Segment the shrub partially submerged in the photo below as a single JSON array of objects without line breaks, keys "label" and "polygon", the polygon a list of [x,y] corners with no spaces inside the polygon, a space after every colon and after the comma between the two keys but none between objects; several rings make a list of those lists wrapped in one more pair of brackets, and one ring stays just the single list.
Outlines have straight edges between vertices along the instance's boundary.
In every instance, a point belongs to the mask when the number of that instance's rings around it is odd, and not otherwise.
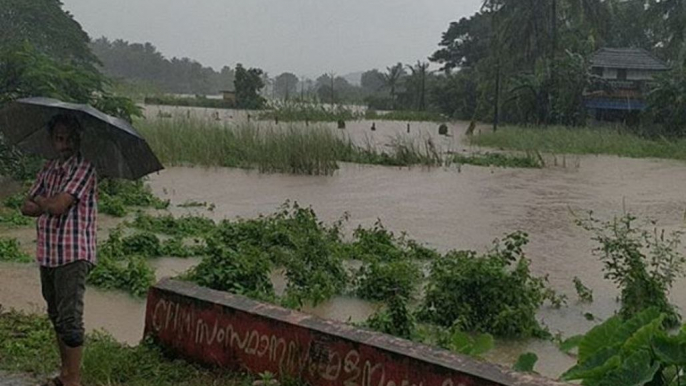
[{"label": "shrub partially submerged", "polygon": [[496,241],[493,249],[484,256],[479,256],[473,251],[461,251],[451,252],[433,263],[425,297],[419,311],[419,319],[446,327],[454,326],[463,331],[487,332],[499,336],[516,337],[545,336],[545,332],[536,319],[536,312],[546,299],[554,301],[558,301],[553,292],[547,288],[545,279],[532,276],[529,268],[530,260],[526,257],[522,248],[528,243],[528,236],[520,231],[506,236],[503,242]]}]

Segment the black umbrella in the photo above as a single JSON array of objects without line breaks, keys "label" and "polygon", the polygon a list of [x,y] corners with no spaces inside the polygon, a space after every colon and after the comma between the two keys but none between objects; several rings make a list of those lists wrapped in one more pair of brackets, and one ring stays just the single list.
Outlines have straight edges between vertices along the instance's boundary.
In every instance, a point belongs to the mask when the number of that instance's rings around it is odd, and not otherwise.
[{"label": "black umbrella", "polygon": [[68,103],[48,98],[26,98],[14,101],[0,111],[0,129],[8,144],[17,146],[24,151],[48,158],[54,158],[58,155],[54,150],[50,141],[47,125],[51,118],[58,114],[68,113],[76,116],[83,128],[81,135],[81,152],[85,158],[94,164],[100,176],[131,179],[138,179],[150,173],[163,169],[163,167],[143,137],[126,121],[106,114],[88,105]]}]

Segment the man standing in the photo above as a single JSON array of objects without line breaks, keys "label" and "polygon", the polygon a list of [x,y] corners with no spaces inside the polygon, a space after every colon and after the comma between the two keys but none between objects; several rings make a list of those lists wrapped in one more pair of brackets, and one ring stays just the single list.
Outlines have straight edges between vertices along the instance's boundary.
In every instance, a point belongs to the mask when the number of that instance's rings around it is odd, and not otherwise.
[{"label": "man standing", "polygon": [[86,278],[96,261],[96,207],[97,193],[96,174],[94,166],[79,153],[81,127],[77,119],[70,115],[57,115],[47,124],[52,144],[59,156],[47,162],[40,172],[22,207],[22,214],[37,218],[37,248],[36,259],[40,266],[42,294],[47,303],[48,315],[55,329],[61,360],[61,368],[59,376],[49,381],[47,385],[80,386],[80,370],[84,339],[83,315],[85,284]]}]

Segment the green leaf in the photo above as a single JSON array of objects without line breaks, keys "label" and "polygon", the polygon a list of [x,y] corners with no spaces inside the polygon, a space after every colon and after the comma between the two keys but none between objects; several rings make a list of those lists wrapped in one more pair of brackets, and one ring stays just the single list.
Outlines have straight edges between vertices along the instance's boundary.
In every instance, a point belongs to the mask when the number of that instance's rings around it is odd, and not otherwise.
[{"label": "green leaf", "polygon": [[610,318],[603,323],[590,330],[584,337],[579,344],[579,364],[585,361],[598,351],[609,346],[612,346],[619,342],[621,342],[625,339],[619,340],[615,337],[617,331],[622,324],[622,322],[618,315]]},{"label": "green leaf", "polygon": [[451,337],[451,349],[456,352],[464,354],[471,355],[473,347],[472,339],[470,335],[464,332],[458,330],[453,333]]},{"label": "green leaf", "polygon": [[660,317],[660,313],[657,308],[651,307],[639,313],[621,325],[615,332],[614,341],[617,342],[622,342],[630,338],[637,331],[642,327],[650,323],[659,317]]},{"label": "green leaf", "polygon": [[494,337],[490,334],[480,334],[473,340],[472,355],[478,356],[487,352],[492,349],[493,349],[494,345]]},{"label": "green leaf", "polygon": [[663,331],[663,322],[665,315],[661,315],[649,323],[640,328],[628,339],[626,341],[622,347],[621,351],[623,355],[630,355],[642,349],[649,349],[651,344],[651,340],[659,333]]},{"label": "green leaf", "polygon": [[578,347],[580,343],[584,338],[584,335],[577,335],[569,338],[564,341],[559,345],[559,349],[564,352],[567,353],[573,349]]},{"label": "green leaf", "polygon": [[599,350],[585,361],[574,366],[565,372],[560,378],[561,380],[566,381],[580,379],[597,378],[601,378],[608,372],[617,367],[621,364],[621,360],[618,354],[619,350],[619,346],[613,346],[611,347],[605,347]]},{"label": "green leaf", "polygon": [[517,361],[513,366],[513,370],[521,372],[534,372],[534,367],[538,359],[537,354],[528,352],[520,355]]},{"label": "green leaf", "polygon": [[661,364],[657,362],[651,366],[651,356],[647,351],[641,350],[634,353],[625,360],[620,367],[609,373],[607,377],[603,378],[597,386],[642,386],[652,381]]},{"label": "green leaf", "polygon": [[682,366],[686,365],[686,342],[682,341],[678,336],[673,336],[659,335],[654,338],[652,346],[655,354],[661,361],[668,365],[673,365]]}]

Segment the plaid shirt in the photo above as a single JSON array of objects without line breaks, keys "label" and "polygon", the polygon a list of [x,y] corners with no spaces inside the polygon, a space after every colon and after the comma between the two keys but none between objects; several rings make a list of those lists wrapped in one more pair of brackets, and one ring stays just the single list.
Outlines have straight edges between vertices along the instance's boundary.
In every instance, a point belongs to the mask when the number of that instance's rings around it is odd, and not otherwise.
[{"label": "plaid shirt", "polygon": [[50,267],[58,267],[79,260],[85,260],[92,263],[96,262],[96,207],[97,193],[96,174],[94,166],[80,155],[74,155],[62,163],[58,160],[48,161],[38,175],[34,184],[29,193],[30,198],[39,195],[50,198],[64,192],[71,194],[77,201],[61,216],[42,214],[37,220],[37,248],[36,259],[41,266]]}]

